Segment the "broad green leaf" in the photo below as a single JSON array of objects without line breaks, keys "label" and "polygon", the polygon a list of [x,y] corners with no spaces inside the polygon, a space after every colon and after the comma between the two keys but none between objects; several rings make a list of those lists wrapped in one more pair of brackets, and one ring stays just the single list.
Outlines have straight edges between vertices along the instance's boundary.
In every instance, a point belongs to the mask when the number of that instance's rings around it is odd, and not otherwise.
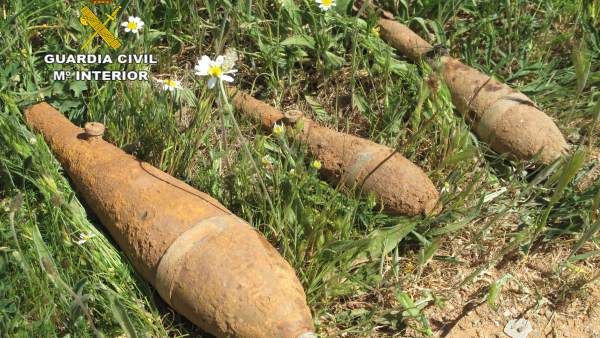
[{"label": "broad green leaf", "polygon": [[491,284],[486,297],[486,301],[491,308],[495,310],[497,310],[497,306],[496,302],[499,295],[501,291],[502,286],[511,279],[514,278],[509,274],[505,274],[499,279]]},{"label": "broad green leaf", "polygon": [[294,35],[287,38],[280,43],[280,45],[285,46],[301,46],[313,49],[315,48],[315,41],[312,37],[304,35]]},{"label": "broad green leaf", "polygon": [[85,81],[73,81],[69,83],[69,87],[71,91],[73,91],[75,97],[81,97],[81,94],[88,89]]}]

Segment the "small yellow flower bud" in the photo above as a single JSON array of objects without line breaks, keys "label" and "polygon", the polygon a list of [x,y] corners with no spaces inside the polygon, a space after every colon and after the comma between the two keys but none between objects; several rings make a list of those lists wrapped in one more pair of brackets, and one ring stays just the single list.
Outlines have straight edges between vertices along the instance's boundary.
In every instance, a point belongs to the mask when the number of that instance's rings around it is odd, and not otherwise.
[{"label": "small yellow flower bud", "polygon": [[273,134],[275,134],[277,136],[282,136],[285,132],[285,127],[283,125],[275,124],[273,128]]},{"label": "small yellow flower bud", "polygon": [[380,27],[378,26],[376,26],[371,29],[371,35],[376,36],[374,37],[379,37],[380,35]]},{"label": "small yellow flower bud", "polygon": [[322,163],[320,161],[316,160],[314,160],[311,164],[312,167],[318,170],[322,167]]}]

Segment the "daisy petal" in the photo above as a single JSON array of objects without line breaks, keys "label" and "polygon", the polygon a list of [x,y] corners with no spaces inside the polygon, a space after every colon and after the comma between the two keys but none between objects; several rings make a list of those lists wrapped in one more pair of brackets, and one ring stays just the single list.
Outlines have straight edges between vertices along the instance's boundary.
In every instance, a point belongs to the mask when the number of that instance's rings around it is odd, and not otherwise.
[{"label": "daisy petal", "polygon": [[220,55],[216,58],[215,63],[220,66],[223,64],[224,60],[224,56]]},{"label": "daisy petal", "polygon": [[227,82],[232,82],[234,81],[233,77],[232,77],[228,75],[224,74],[221,76],[222,80],[223,80]]},{"label": "daisy petal", "polygon": [[204,55],[198,61],[198,66],[205,67],[209,67],[211,63],[212,62],[208,56]]},{"label": "daisy petal", "polygon": [[217,81],[217,78],[213,77],[211,77],[208,82],[208,88],[211,89],[214,87]]},{"label": "daisy petal", "polygon": [[199,63],[195,66],[196,74],[196,75],[203,76],[209,75],[208,74],[208,70],[210,66],[211,61],[209,57],[205,55],[197,62]]},{"label": "daisy petal", "polygon": [[208,75],[208,67],[203,65],[197,65],[196,67],[195,65],[196,75],[200,76],[204,76]]}]

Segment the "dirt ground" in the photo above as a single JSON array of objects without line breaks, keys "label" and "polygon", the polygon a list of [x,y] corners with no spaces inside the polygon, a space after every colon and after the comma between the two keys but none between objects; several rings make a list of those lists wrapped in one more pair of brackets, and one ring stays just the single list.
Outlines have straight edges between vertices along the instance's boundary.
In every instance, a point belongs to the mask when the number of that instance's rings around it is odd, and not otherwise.
[{"label": "dirt ground", "polygon": [[[491,269],[475,282],[473,287],[462,289],[449,295],[445,308],[429,308],[426,312],[437,337],[510,337],[502,331],[510,320],[523,318],[529,321],[533,329],[526,337],[600,337],[600,288],[597,281],[591,285],[587,284],[581,287],[581,283],[591,277],[596,271],[595,265],[575,265],[565,268],[559,264],[569,252],[548,252],[522,258],[518,263],[510,263],[499,269]],[[493,310],[485,301],[488,286],[508,272],[514,277],[504,285],[496,302],[497,310]],[[454,275],[457,280],[466,276],[460,271],[455,271]],[[416,332],[410,332],[410,336],[420,336]]]}]

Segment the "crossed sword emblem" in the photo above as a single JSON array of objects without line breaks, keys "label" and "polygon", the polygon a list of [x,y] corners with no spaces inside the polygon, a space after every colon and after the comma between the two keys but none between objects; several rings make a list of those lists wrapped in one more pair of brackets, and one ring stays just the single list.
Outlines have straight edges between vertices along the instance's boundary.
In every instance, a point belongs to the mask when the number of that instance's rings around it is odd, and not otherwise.
[{"label": "crossed sword emblem", "polygon": [[83,50],[87,48],[98,34],[108,45],[114,49],[118,49],[121,45],[120,40],[116,37],[108,30],[107,25],[110,21],[116,21],[116,17],[120,10],[121,10],[122,6],[118,6],[110,15],[106,14],[107,18],[103,23],[86,5],[81,9],[81,13],[80,20],[81,24],[85,26],[89,25],[94,31],[89,37],[84,44],[81,49]]}]

